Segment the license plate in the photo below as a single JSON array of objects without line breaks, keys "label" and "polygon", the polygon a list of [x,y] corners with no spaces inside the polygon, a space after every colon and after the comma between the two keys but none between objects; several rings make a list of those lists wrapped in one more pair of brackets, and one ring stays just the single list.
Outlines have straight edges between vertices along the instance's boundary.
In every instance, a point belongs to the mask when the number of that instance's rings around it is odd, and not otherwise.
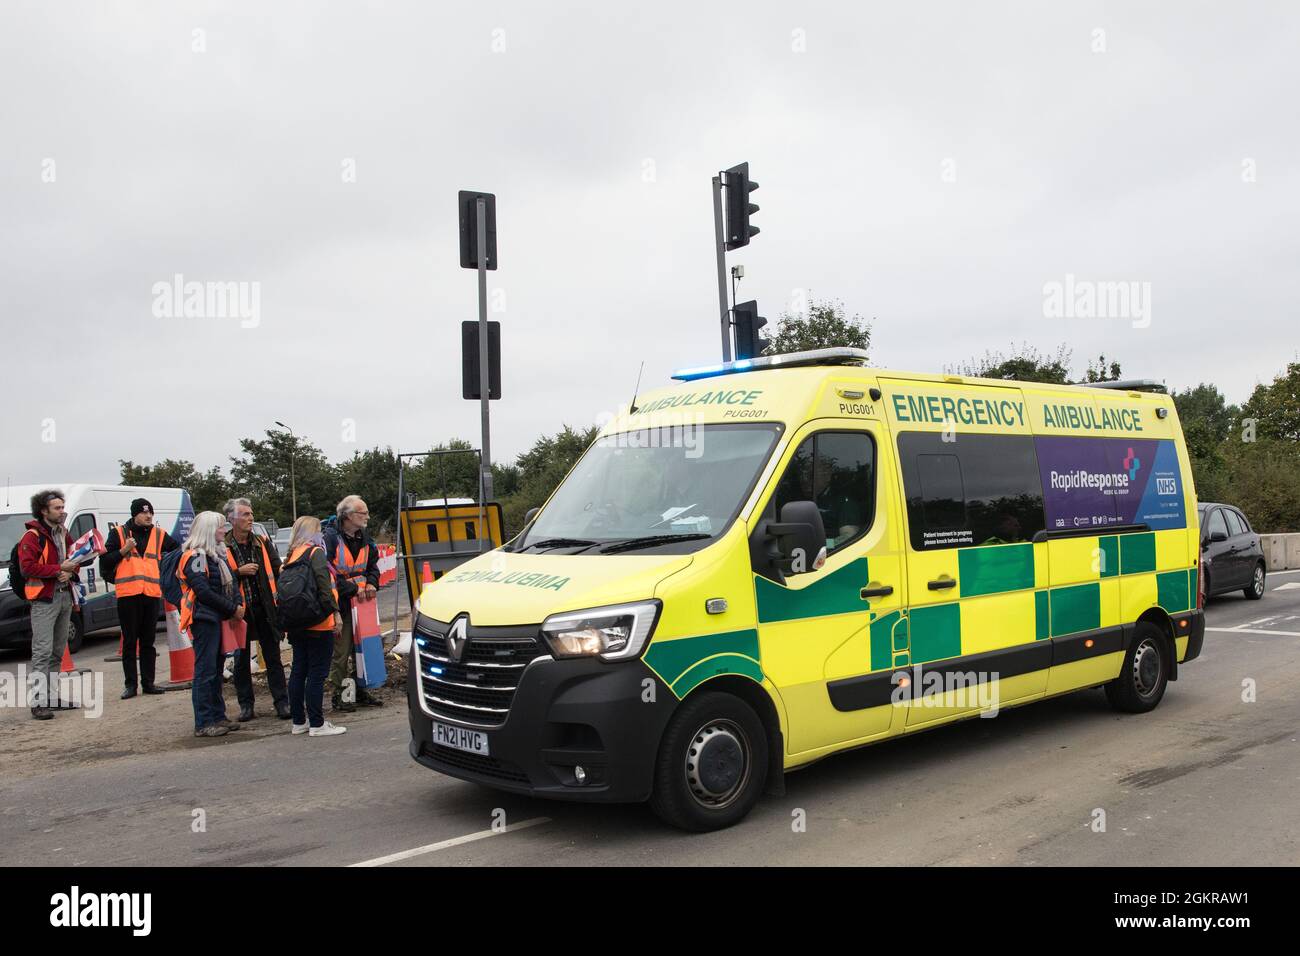
[{"label": "license plate", "polygon": [[467,752],[487,756],[489,752],[488,735],[484,732],[465,729],[433,721],[432,726],[432,738],[434,743],[440,745]]}]

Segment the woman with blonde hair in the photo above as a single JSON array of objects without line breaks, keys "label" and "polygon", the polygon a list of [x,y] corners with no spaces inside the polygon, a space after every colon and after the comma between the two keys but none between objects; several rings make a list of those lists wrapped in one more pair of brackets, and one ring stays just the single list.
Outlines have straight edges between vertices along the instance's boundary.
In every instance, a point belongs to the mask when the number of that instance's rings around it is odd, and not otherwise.
[{"label": "woman with blonde hair", "polygon": [[195,516],[183,546],[178,569],[183,597],[180,612],[181,626],[190,633],[194,652],[194,671],[192,685],[192,698],[196,737],[220,737],[238,728],[227,719],[221,686],[222,622],[226,620],[243,620],[244,610],[239,589],[227,564],[224,540],[224,517],[216,512],[206,511]]},{"label": "woman with blonde hair", "polygon": [[288,628],[288,639],[293,649],[292,664],[287,686],[292,720],[291,734],[307,733],[312,737],[337,735],[346,732],[346,728],[334,725],[323,717],[323,697],[325,681],[330,665],[335,637],[341,632],[342,623],[334,574],[325,552],[321,521],[316,517],[305,515],[297,519],[292,528],[288,558],[281,570],[280,589],[284,595],[289,577],[308,574],[314,582],[317,605],[321,613],[319,620],[309,624],[299,623]]}]

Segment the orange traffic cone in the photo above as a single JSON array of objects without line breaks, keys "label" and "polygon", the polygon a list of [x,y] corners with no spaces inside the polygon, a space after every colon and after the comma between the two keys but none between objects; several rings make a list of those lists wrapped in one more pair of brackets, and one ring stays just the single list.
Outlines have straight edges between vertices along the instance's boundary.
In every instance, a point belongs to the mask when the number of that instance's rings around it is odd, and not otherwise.
[{"label": "orange traffic cone", "polygon": [[61,673],[73,673],[77,671],[69,650],[65,643],[65,647],[60,669]]},{"label": "orange traffic cone", "polygon": [[430,563],[424,562],[421,568],[421,593],[426,586],[434,582],[434,579]]},{"label": "orange traffic cone", "polygon": [[194,653],[192,643],[188,634],[180,629],[178,611],[173,605],[165,602],[165,614],[168,638],[169,656],[169,682],[163,686],[167,689],[182,689],[191,685],[194,673]]}]

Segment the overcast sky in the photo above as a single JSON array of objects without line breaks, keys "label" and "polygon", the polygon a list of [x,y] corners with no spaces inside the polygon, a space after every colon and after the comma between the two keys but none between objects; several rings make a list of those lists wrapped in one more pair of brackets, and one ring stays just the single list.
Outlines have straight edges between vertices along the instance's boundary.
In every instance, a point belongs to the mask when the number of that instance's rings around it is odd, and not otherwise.
[{"label": "overcast sky", "polygon": [[[459,435],[478,443],[478,405],[460,399],[459,322],[476,317],[476,276],[458,267],[456,191],[468,187],[497,193],[500,269],[488,279],[503,328],[504,399],[492,406],[495,457],[507,460],[564,424],[587,425],[629,398],[642,360],[645,389],[665,383],[672,369],[719,359],[710,177],[720,168],[749,161],[762,234],[728,260],[747,266],[740,298],[756,298],[772,322],[808,289],[875,320],[871,352],[879,365],[927,372],[1018,343],[1122,360],[1125,374],[1184,386],[1210,380],[1237,402],[1297,357],[1296,272],[1300,210],[1300,9],[1293,4],[647,3],[4,3],[0,45],[0,302],[4,376],[0,476],[19,482],[117,481],[119,457],[149,463],[168,457],[227,468],[239,441],[283,420],[336,460],[378,443],[414,452]],[[1075,282],[1133,282],[1150,289],[1149,318],[1048,315],[1044,286]],[[257,318],[160,316],[156,282],[244,282],[259,293]]]}]

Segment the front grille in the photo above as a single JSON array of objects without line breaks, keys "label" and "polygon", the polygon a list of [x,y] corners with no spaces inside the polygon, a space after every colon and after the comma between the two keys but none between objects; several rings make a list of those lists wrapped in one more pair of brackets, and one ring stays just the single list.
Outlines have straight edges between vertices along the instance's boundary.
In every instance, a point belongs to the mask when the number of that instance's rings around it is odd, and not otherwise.
[{"label": "front grille", "polygon": [[424,744],[421,749],[423,754],[434,761],[443,765],[499,780],[526,784],[530,783],[529,777],[513,764],[487,756],[460,751],[434,744]]},{"label": "front grille", "polygon": [[521,675],[530,662],[546,654],[536,627],[468,628],[466,645],[459,661],[453,660],[447,648],[446,635],[449,625],[422,617],[417,628],[421,691],[426,708],[431,712],[451,719],[484,727],[500,726],[506,719]]}]

